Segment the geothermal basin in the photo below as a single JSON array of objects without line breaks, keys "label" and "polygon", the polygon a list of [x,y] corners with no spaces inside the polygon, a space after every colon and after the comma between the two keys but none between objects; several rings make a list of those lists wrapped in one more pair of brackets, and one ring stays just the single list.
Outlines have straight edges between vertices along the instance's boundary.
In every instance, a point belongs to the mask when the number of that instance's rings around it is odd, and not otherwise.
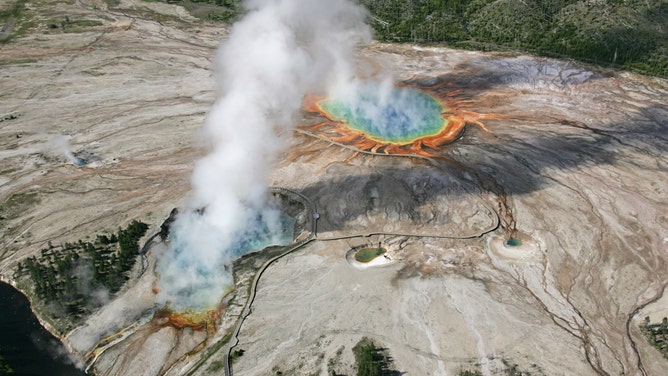
[{"label": "geothermal basin", "polygon": [[445,129],[447,123],[441,115],[443,107],[437,100],[428,94],[412,88],[390,86],[384,87],[374,82],[368,82],[361,85],[353,98],[343,99],[327,99],[319,102],[318,106],[332,119],[345,123],[347,127],[381,143],[408,144],[418,139],[437,135]]}]

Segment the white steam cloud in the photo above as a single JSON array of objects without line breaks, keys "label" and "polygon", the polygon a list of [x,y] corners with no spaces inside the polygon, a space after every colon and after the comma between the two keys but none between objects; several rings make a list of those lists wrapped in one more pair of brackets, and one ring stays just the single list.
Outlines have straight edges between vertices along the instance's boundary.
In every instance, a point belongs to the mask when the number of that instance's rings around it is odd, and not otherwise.
[{"label": "white steam cloud", "polygon": [[85,161],[75,156],[71,150],[71,146],[68,140],[65,136],[61,135],[55,135],[49,142],[47,146],[47,151],[55,155],[59,155],[63,156],[71,163],[78,166],[82,166],[85,165]]},{"label": "white steam cloud", "polygon": [[362,130],[369,135],[390,141],[400,141],[422,136],[435,134],[441,131],[445,122],[441,115],[443,107],[437,100],[427,94],[408,88],[401,88],[394,86],[392,79],[388,77],[383,80],[367,81],[357,86],[355,91],[349,92],[347,96],[333,97],[324,103],[323,107],[333,116],[352,123],[352,127]]},{"label": "white steam cloud", "polygon": [[222,43],[217,56],[220,97],[206,119],[204,131],[212,151],[196,163],[191,181],[193,190],[188,209],[181,212],[172,227],[172,247],[161,259],[158,269],[160,276],[160,302],[170,302],[174,308],[211,308],[218,304],[223,292],[232,282],[230,261],[240,252],[238,243],[263,235],[268,243],[280,242],[282,227],[279,211],[267,205],[267,177],[273,162],[284,143],[278,135],[293,125],[304,95],[309,91],[319,92],[344,90],[355,75],[353,52],[355,45],[370,38],[370,31],[364,23],[365,10],[350,0],[251,0],[246,3],[247,14],[232,27],[228,39]]}]

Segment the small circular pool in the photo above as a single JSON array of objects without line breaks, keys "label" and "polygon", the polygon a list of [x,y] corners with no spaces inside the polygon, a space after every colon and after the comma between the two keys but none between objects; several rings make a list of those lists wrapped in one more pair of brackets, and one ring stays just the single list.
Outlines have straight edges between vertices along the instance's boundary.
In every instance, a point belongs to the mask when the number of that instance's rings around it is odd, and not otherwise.
[{"label": "small circular pool", "polygon": [[510,246],[514,247],[522,245],[522,244],[521,240],[517,238],[511,237],[504,243],[508,246]]}]

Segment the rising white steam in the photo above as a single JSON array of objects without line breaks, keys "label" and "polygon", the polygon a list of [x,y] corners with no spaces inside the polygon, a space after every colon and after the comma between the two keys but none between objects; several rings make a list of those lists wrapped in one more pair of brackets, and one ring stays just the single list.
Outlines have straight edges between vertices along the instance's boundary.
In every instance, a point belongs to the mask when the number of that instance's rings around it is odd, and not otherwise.
[{"label": "rising white steam", "polygon": [[159,301],[170,302],[174,308],[210,308],[217,305],[223,292],[232,282],[230,261],[242,251],[238,245],[263,236],[266,244],[280,242],[282,227],[279,212],[267,205],[267,176],[277,154],[285,144],[278,135],[293,125],[303,97],[309,91],[343,90],[354,77],[353,48],[358,42],[369,40],[370,32],[364,21],[366,10],[348,0],[251,0],[246,3],[247,15],[232,27],[228,39],[222,43],[217,55],[217,65],[220,96],[207,118],[204,131],[212,151],[196,163],[191,181],[193,190],[188,209],[182,210],[171,230],[172,248],[159,262],[160,284]]},{"label": "rising white steam", "polygon": [[68,140],[65,136],[61,135],[57,135],[51,138],[47,146],[47,151],[56,155],[63,156],[71,163],[78,166],[82,166],[85,165],[85,161],[75,156],[71,150],[71,146]]}]

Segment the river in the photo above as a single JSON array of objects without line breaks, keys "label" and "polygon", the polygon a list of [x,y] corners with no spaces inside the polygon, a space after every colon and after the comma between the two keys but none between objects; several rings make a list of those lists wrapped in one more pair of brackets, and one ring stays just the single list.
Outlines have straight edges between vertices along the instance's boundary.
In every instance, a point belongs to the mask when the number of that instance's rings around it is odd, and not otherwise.
[{"label": "river", "polygon": [[26,297],[10,285],[0,282],[0,357],[0,375],[13,375],[20,376],[24,375],[75,376],[84,376],[87,374],[74,366],[64,346],[58,340],[42,327],[30,309],[29,302]]}]

